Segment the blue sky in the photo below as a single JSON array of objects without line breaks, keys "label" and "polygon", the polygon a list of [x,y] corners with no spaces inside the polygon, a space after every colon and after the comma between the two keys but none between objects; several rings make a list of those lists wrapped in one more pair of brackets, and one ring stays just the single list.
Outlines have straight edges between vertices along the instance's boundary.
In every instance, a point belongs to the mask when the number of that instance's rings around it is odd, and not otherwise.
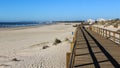
[{"label": "blue sky", "polygon": [[37,21],[54,20],[80,20],[85,19],[83,20],[90,18],[94,19],[99,18],[111,19],[112,18],[120,18],[120,0],[0,0],[0,21]]}]

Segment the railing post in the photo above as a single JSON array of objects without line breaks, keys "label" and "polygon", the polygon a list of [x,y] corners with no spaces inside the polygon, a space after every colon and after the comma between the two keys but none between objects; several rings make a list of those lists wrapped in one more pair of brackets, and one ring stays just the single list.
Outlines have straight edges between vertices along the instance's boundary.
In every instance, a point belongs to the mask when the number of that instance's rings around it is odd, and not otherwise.
[{"label": "railing post", "polygon": [[97,26],[96,31],[98,34],[98,28]]},{"label": "railing post", "polygon": [[102,36],[104,37],[104,29],[102,29],[103,31],[102,30],[103,34]]},{"label": "railing post", "polygon": [[71,53],[69,52],[67,53],[66,54],[66,68],[69,68],[70,57]]},{"label": "railing post", "polygon": [[100,27],[99,29],[99,35],[100,33]]},{"label": "railing post", "polygon": [[95,26],[95,32],[97,32],[97,28]]},{"label": "railing post", "polygon": [[106,39],[107,37],[107,29],[106,31]]},{"label": "railing post", "polygon": [[103,37],[103,29],[101,27],[101,34]]},{"label": "railing post", "polygon": [[99,28],[97,28],[97,33],[99,33]]},{"label": "railing post", "polygon": [[115,32],[113,32],[113,40],[115,43]]},{"label": "railing post", "polygon": [[95,33],[95,26],[93,30]]},{"label": "railing post", "polygon": [[104,32],[104,36],[103,37],[107,36],[105,35],[106,33],[105,32],[105,28],[103,34]]},{"label": "railing post", "polygon": [[109,39],[110,37],[110,30],[109,32]]},{"label": "railing post", "polygon": [[92,28],[92,31],[94,31],[94,25]]},{"label": "railing post", "polygon": [[70,50],[71,48],[71,53],[72,51],[74,46],[74,42],[72,42],[71,45]]},{"label": "railing post", "polygon": [[100,34],[102,37],[101,27],[100,29]]},{"label": "railing post", "polygon": [[120,43],[120,33],[119,35],[119,45]]},{"label": "railing post", "polygon": [[98,27],[98,34],[100,34],[100,31]]},{"label": "railing post", "polygon": [[103,37],[105,37],[105,29],[103,29]]},{"label": "railing post", "polygon": [[96,34],[97,32],[97,27],[96,29]]},{"label": "railing post", "polygon": [[97,27],[96,29],[96,34],[97,32]]}]

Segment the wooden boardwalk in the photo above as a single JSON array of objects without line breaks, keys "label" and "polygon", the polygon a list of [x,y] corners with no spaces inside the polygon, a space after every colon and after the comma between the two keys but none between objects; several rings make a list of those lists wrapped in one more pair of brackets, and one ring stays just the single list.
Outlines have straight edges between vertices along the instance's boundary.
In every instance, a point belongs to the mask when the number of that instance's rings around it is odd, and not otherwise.
[{"label": "wooden boardwalk", "polygon": [[75,37],[73,41],[74,41],[74,44],[70,58],[70,59],[69,63],[68,68],[120,68],[120,46],[109,40],[94,32],[86,29],[82,26],[78,26],[76,30],[76,32]]}]

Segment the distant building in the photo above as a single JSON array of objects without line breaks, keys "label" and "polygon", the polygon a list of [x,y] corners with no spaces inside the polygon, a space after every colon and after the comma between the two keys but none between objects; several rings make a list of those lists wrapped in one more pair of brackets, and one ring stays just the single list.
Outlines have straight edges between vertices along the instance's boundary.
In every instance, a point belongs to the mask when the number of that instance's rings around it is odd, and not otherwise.
[{"label": "distant building", "polygon": [[95,21],[100,21],[98,22],[102,21],[106,21],[106,20],[102,18],[99,18]]},{"label": "distant building", "polygon": [[92,19],[88,19],[87,22],[90,24],[92,24],[96,21]]}]

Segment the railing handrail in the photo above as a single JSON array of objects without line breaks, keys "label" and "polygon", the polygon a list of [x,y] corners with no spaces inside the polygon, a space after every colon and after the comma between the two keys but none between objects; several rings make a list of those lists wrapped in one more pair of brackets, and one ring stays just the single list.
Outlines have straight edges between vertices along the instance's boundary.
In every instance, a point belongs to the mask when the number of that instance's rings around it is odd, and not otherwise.
[{"label": "railing handrail", "polygon": [[118,34],[120,34],[120,32],[118,32],[106,29],[99,27],[92,26],[92,27],[99,28],[105,30]]},{"label": "railing handrail", "polygon": [[[106,29],[94,26],[91,27],[93,31],[97,32],[99,34],[105,36],[103,37],[111,38],[112,36],[113,40],[112,41],[118,44],[120,44],[120,33],[118,32]],[[116,40],[119,40],[119,42],[116,42]],[[109,36],[109,37],[106,36],[110,35]],[[109,33],[108,34],[108,32],[109,32]],[[119,36],[116,36],[117,35]],[[111,40],[111,39],[110,38],[110,40]]]},{"label": "railing handrail", "polygon": [[70,59],[69,68],[72,68],[73,62],[74,52],[76,44],[76,39],[74,45],[72,52],[72,53],[70,57]]},{"label": "railing handrail", "polygon": [[75,53],[74,53],[76,45],[77,39],[76,41],[76,36],[78,31],[78,27],[77,26],[74,36],[75,36],[73,42],[74,43],[71,56],[70,57],[69,68],[73,68],[73,64],[74,64],[73,60],[74,56]]}]

